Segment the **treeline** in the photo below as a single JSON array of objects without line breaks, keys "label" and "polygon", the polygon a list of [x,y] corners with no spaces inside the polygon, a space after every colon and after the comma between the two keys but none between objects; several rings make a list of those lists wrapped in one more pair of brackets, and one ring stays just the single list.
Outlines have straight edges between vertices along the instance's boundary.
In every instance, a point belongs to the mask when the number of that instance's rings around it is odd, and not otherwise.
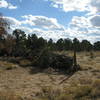
[{"label": "treeline", "polygon": [[45,48],[49,48],[49,50],[57,51],[61,51],[63,50],[67,51],[75,49],[74,48],[74,44],[75,42],[75,47],[76,51],[89,51],[93,50],[100,51],[100,41],[98,41],[93,44],[92,44],[87,40],[82,40],[81,42],[76,38],[75,38],[72,40],[68,38],[64,39],[60,39],[56,42],[55,42],[51,39],[48,40],[48,41],[41,37],[38,38],[35,34],[33,34],[26,36],[25,32],[19,29],[15,29],[17,30],[14,30],[12,34],[0,34],[0,56],[13,56],[18,57],[16,56],[26,57],[30,57],[37,56],[35,55],[39,53],[39,52]]}]

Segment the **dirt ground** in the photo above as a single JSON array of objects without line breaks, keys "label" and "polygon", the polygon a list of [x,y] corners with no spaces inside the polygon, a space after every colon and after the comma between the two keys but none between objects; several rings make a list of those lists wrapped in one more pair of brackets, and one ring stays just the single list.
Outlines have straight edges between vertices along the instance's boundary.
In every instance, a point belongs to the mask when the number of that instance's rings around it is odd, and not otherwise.
[{"label": "dirt ground", "polygon": [[[19,65],[12,63],[10,63],[6,61],[0,61],[0,91],[6,90],[15,92],[16,94],[20,95],[25,98],[26,96],[27,98],[34,97],[35,99],[36,93],[40,91],[42,87],[47,86],[51,86],[55,88],[63,88],[65,87],[78,85],[91,84],[94,80],[99,79],[100,79],[100,52],[94,52],[93,54],[93,58],[91,58],[91,54],[88,52],[81,52],[77,53],[77,60],[79,65],[81,66],[82,70],[77,72],[67,80],[65,81],[61,84],[58,84],[66,77],[68,77],[64,74],[61,74],[53,72],[52,71],[50,68],[51,73],[47,73],[46,71],[42,72],[37,71],[33,71],[33,73],[30,73],[31,69],[29,68],[24,68],[19,66]],[[63,53],[67,55],[73,56],[72,52],[61,52]],[[8,66],[11,66],[12,68],[13,69],[9,69]]]}]

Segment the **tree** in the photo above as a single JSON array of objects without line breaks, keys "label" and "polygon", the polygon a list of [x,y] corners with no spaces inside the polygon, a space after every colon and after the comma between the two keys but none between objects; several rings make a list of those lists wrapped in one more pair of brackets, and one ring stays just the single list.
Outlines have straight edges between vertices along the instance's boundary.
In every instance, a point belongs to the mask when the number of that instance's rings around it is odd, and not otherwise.
[{"label": "tree", "polygon": [[56,42],[57,50],[61,51],[64,50],[64,42],[62,38],[61,38]]},{"label": "tree", "polygon": [[81,45],[82,52],[83,51],[91,51],[92,49],[92,44],[87,40],[82,40]]},{"label": "tree", "polygon": [[47,46],[47,41],[41,37],[39,38],[38,38],[36,46],[37,44],[38,48],[39,50],[40,48],[40,50],[45,48],[46,44]]},{"label": "tree", "polygon": [[68,39],[64,39],[64,49],[67,50],[72,50],[72,43],[71,39],[67,38]]},{"label": "tree", "polygon": [[6,34],[8,29],[10,28],[10,24],[8,20],[0,13],[0,37],[5,34]]},{"label": "tree", "polygon": [[4,42],[6,55],[11,56],[12,56],[13,51],[15,44],[15,40],[11,34],[7,34],[6,38]]},{"label": "tree", "polygon": [[50,50],[55,50],[56,46],[55,48],[55,44],[51,38],[48,40],[48,46]]},{"label": "tree", "polygon": [[73,50],[80,51],[81,51],[80,42],[77,38],[74,38],[73,41]]},{"label": "tree", "polygon": [[10,28],[10,24],[6,18],[0,13],[0,54],[1,56],[5,55],[6,51],[5,50],[5,43],[4,45],[5,41],[5,38],[7,34],[8,29]]},{"label": "tree", "polygon": [[30,38],[31,42],[30,40],[31,49],[33,50],[38,48],[37,44],[38,38],[35,34],[32,34]]},{"label": "tree", "polygon": [[25,32],[19,29],[17,29],[13,31],[13,35],[16,42],[15,46],[14,55],[17,56],[25,56],[26,52],[26,36]]},{"label": "tree", "polygon": [[100,41],[98,41],[94,43],[94,50],[100,51]]}]

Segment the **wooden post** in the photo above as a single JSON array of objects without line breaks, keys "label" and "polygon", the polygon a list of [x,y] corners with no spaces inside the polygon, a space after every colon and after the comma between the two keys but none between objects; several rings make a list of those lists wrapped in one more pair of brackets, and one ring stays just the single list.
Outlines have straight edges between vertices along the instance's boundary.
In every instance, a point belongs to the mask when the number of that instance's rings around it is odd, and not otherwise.
[{"label": "wooden post", "polygon": [[74,49],[74,57],[73,58],[74,62],[73,60],[74,67],[78,65],[77,64],[76,52],[75,47]]},{"label": "wooden post", "polygon": [[76,46],[76,40],[73,41],[73,45],[74,49],[73,47],[74,51],[73,61],[73,65],[74,67],[77,66],[77,62],[76,53],[76,48],[77,44]]}]

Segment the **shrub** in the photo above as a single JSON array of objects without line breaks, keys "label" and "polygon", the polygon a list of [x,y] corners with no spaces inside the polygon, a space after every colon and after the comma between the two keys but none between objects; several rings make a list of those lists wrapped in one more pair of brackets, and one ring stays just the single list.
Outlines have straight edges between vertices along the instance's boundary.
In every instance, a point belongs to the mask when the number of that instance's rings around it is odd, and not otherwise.
[{"label": "shrub", "polygon": [[46,68],[53,67],[51,68],[64,70],[67,69],[65,70],[70,70],[72,68],[73,62],[73,58],[72,58],[68,56],[63,55],[51,52],[47,49],[44,49],[33,63],[34,66],[37,66],[43,69]]}]

